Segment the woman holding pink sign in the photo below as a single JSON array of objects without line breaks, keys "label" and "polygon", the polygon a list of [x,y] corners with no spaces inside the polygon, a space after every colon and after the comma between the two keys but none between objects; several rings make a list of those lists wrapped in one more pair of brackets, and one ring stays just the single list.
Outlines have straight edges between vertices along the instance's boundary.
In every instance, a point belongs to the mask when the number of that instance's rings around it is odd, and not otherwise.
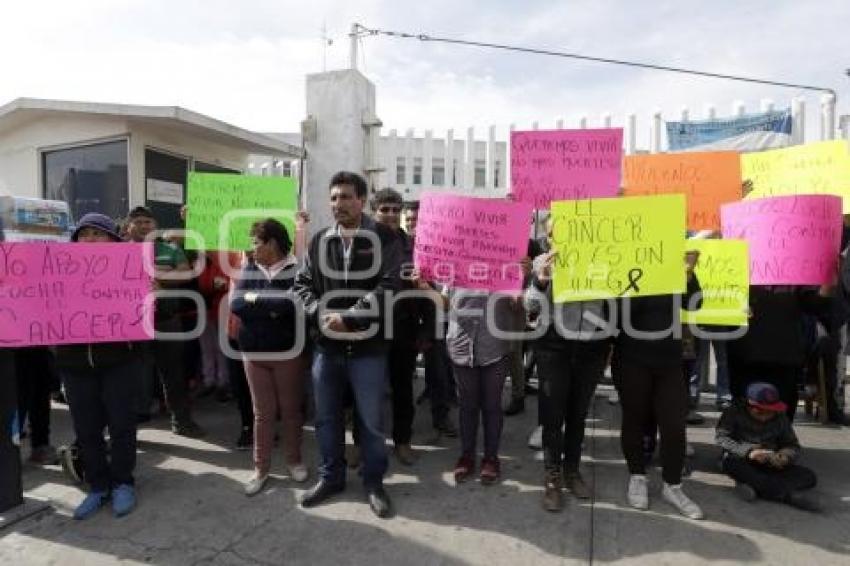
[{"label": "woman holding pink sign", "polygon": [[[90,518],[111,498],[114,516],[121,517],[132,511],[136,503],[133,473],[136,461],[136,437],[135,384],[141,380],[140,370],[143,366],[140,349],[131,342],[105,343],[57,346],[56,357],[57,368],[62,376],[87,481],[90,485],[90,492],[74,511],[74,518],[80,520]],[[92,243],[121,242],[116,225],[110,218],[101,214],[91,213],[83,216],[71,238],[71,242]],[[110,439],[109,450],[104,439],[104,428],[108,429]]]}]

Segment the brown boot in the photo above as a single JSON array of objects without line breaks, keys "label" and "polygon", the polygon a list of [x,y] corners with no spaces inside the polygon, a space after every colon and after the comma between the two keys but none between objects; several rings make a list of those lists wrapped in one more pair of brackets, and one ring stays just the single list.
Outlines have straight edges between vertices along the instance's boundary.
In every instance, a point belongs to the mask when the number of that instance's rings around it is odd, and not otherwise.
[{"label": "brown boot", "polygon": [[573,494],[573,496],[579,499],[590,499],[592,495],[590,489],[581,476],[580,472],[576,471],[565,472],[564,477],[564,486],[567,491]]},{"label": "brown boot", "polygon": [[560,471],[546,471],[544,482],[543,506],[545,510],[552,512],[560,512],[563,508],[562,479]]}]

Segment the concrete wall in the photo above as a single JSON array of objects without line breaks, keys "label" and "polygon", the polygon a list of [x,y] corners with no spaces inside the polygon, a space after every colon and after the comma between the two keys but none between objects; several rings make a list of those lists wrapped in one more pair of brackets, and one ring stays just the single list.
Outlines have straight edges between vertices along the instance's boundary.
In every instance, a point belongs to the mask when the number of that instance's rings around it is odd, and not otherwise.
[{"label": "concrete wall", "polygon": [[304,204],[311,217],[311,224],[314,231],[331,224],[332,218],[329,207],[328,183],[333,174],[340,170],[349,170],[365,175],[371,151],[368,132],[363,125],[364,117],[375,114],[375,86],[356,70],[343,70],[309,75],[306,82],[306,115],[315,119],[316,134],[314,139],[305,138],[306,150]]}]

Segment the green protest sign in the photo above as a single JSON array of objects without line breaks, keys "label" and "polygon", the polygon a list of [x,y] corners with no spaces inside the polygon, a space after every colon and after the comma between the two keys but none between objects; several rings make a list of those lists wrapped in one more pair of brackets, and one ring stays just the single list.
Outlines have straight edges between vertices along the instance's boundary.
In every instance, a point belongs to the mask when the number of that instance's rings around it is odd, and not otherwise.
[{"label": "green protest sign", "polygon": [[186,237],[186,245],[188,249],[224,250],[239,251],[251,249],[250,227],[256,220],[272,217],[284,224],[293,242],[295,238],[295,214],[297,210],[297,192],[295,179],[288,177],[266,177],[231,174],[189,172],[188,184],[186,229],[197,233],[201,238]]}]

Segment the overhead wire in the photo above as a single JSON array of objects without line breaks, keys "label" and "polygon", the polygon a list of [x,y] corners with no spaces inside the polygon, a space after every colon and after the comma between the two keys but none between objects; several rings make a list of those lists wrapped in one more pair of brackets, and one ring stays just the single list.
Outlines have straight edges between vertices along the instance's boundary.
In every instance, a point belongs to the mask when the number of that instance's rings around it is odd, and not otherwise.
[{"label": "overhead wire", "polygon": [[360,24],[355,24],[356,33],[360,36],[384,36],[403,39],[414,39],[424,42],[430,42],[452,44],[471,47],[477,47],[550,56],[654,70],[699,76],[711,78],[797,89],[801,91],[815,91],[829,94],[834,97],[838,97],[832,88],[801,84],[721,73],[656,64],[632,61],[574,53],[502,44],[432,36],[428,35],[368,28]]}]

